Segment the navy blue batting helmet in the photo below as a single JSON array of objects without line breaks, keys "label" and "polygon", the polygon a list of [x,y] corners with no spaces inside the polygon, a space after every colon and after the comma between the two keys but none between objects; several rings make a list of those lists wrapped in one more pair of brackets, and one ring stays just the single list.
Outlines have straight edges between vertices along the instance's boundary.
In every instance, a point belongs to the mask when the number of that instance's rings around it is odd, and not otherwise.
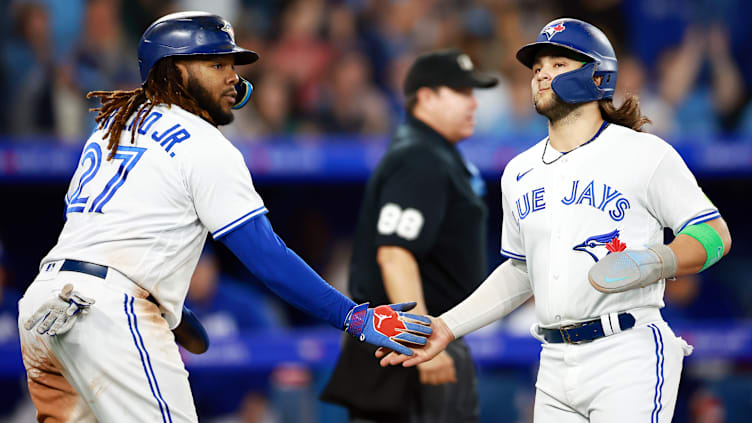
[{"label": "navy blue batting helmet", "polygon": [[[605,34],[594,26],[586,22],[570,18],[561,18],[553,21],[544,26],[534,43],[523,46],[516,54],[517,59],[526,66],[531,68],[540,49],[547,46],[556,46],[574,52],[578,58],[582,58],[586,63],[576,70],[557,75],[552,82],[552,89],[565,103],[580,103],[603,99],[613,98],[617,79],[618,65],[614,50]],[[592,77],[602,76],[601,85],[596,85]]]},{"label": "navy blue batting helmet", "polygon": [[150,71],[157,61],[165,57],[179,56],[234,54],[236,65],[250,64],[258,60],[258,53],[236,46],[234,32],[229,22],[219,16],[204,12],[192,12],[174,13],[164,16],[150,25],[143,34],[138,46],[138,56],[140,72],[142,83],[146,82]]}]

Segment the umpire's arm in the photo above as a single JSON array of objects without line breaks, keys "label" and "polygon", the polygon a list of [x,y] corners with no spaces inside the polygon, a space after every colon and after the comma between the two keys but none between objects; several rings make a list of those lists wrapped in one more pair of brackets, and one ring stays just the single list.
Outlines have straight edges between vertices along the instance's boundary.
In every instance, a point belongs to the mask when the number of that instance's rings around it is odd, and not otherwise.
[{"label": "umpire's arm", "polygon": [[[427,314],[418,264],[413,254],[407,249],[397,246],[380,246],[377,251],[377,261],[381,270],[385,291],[390,302],[404,302],[413,301],[417,302],[415,312],[419,314]],[[432,359],[418,366],[420,382],[424,384],[436,385],[457,382],[454,360],[445,350]]]},{"label": "umpire's arm", "polygon": [[425,303],[419,271],[418,263],[412,253],[403,247],[395,246],[380,246],[377,251],[377,261],[381,270],[386,293],[390,303],[396,303],[414,301],[418,303],[412,311],[417,314],[428,314]]}]

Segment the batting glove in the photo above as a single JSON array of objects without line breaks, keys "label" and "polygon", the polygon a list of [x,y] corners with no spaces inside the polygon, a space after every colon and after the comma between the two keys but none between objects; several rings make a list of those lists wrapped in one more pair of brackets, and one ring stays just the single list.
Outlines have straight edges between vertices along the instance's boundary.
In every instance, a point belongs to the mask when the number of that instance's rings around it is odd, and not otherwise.
[{"label": "batting glove", "polygon": [[345,321],[346,332],[357,337],[362,342],[366,342],[374,345],[391,349],[408,356],[414,354],[410,349],[399,342],[417,345],[425,345],[427,337],[431,335],[430,321],[427,317],[403,312],[415,308],[416,302],[411,302],[379,306],[375,308],[368,308],[369,303],[365,302],[351,309]]},{"label": "batting glove", "polygon": [[590,270],[588,276],[591,285],[600,292],[607,293],[616,293],[647,286],[663,279],[674,277],[677,271],[677,257],[671,248],[662,244],[650,245],[647,250],[627,250],[609,254],[597,262]]},{"label": "batting glove", "polygon": [[37,324],[36,332],[40,334],[47,334],[51,336],[61,335],[69,331],[75,323],[77,317],[82,314],[87,314],[89,307],[95,303],[94,299],[82,296],[77,292],[73,290],[73,285],[69,283],[64,286],[59,294],[39,307],[35,313],[24,323],[24,328],[29,331]]}]

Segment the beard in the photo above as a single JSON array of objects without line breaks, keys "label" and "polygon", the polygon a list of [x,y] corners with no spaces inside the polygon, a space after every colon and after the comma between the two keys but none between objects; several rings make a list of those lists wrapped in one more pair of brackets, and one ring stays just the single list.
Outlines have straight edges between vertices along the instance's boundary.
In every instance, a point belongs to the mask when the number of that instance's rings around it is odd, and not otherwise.
[{"label": "beard", "polygon": [[219,100],[213,99],[209,91],[200,84],[199,80],[192,76],[189,76],[186,91],[197,101],[199,106],[207,112],[216,126],[226,125],[232,122],[234,118],[232,111],[226,112],[223,110]]},{"label": "beard", "polygon": [[551,88],[550,90],[551,96],[551,100],[547,102],[543,99],[534,97],[533,101],[535,106],[536,112],[548,118],[551,123],[555,124],[570,116],[576,110],[580,107],[580,104],[572,104],[564,102]]}]

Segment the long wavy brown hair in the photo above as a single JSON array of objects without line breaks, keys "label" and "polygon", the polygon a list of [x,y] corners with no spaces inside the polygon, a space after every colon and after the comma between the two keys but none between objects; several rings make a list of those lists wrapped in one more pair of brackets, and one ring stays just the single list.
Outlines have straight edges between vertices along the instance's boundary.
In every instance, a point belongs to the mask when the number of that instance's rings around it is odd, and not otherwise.
[{"label": "long wavy brown hair", "polygon": [[630,128],[636,131],[642,132],[646,132],[644,128],[646,124],[652,123],[650,119],[641,113],[639,102],[639,98],[635,95],[628,96],[623,104],[617,109],[613,103],[613,99],[603,99],[598,101],[599,108],[605,121],[613,123]]},{"label": "long wavy brown hair", "polygon": [[122,132],[131,116],[136,112],[135,120],[131,134],[131,143],[135,143],[135,134],[153,108],[158,104],[177,105],[191,113],[199,116],[212,124],[215,124],[207,111],[201,108],[197,100],[187,91],[182,82],[181,74],[172,57],[167,57],[158,61],[151,70],[148,78],[142,87],[128,91],[121,90],[113,91],[92,91],[87,94],[87,98],[99,97],[102,105],[88,111],[97,111],[96,121],[99,129],[103,129],[110,118],[113,120],[103,138],[109,139],[108,148],[110,152],[108,160],[112,159],[116,153]]}]

